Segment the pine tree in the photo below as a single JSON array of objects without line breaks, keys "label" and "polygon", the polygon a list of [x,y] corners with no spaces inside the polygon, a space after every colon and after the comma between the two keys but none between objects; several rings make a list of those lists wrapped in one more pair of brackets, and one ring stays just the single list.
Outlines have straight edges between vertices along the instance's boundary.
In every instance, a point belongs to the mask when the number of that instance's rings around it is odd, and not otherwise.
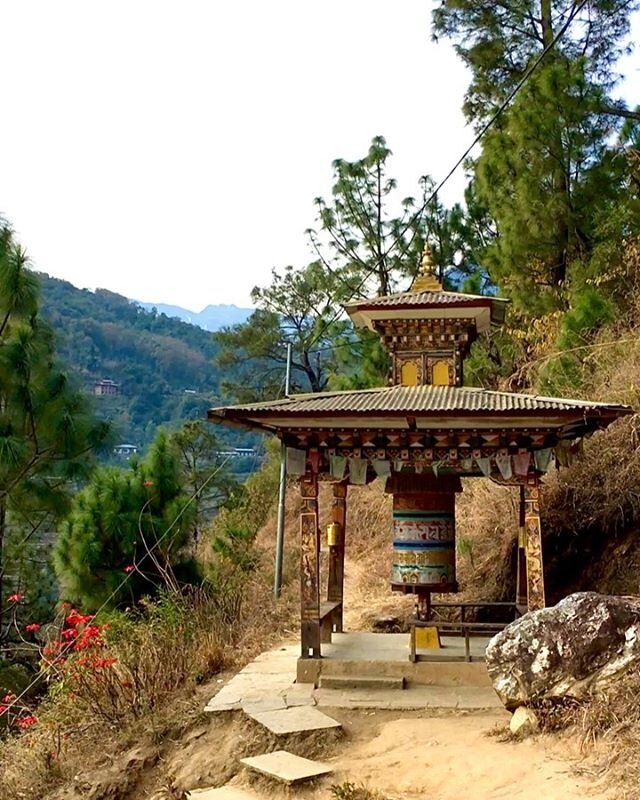
[{"label": "pine tree", "polygon": [[192,498],[193,511],[190,516],[193,520],[192,535],[194,542],[198,542],[203,526],[212,520],[222,504],[227,501],[237,485],[235,478],[230,474],[226,458],[220,452],[220,445],[212,430],[213,425],[201,420],[187,421],[181,428],[171,434],[170,443],[178,451],[184,491]]},{"label": "pine tree", "polygon": [[[545,48],[549,49],[550,58],[545,63],[554,63],[560,59],[574,63],[581,60],[586,64],[590,83],[601,90],[597,113],[640,119],[640,112],[629,110],[622,101],[611,99],[610,93],[617,80],[616,65],[621,55],[629,51],[630,16],[640,7],[638,0],[590,0],[586,3],[570,0],[442,0],[433,13],[433,34],[435,41],[444,36],[452,41],[456,52],[471,72],[471,80],[465,99],[464,111],[468,119],[478,127],[489,119]],[[566,33],[554,44],[555,36],[566,28]]]},{"label": "pine tree", "polygon": [[485,251],[485,262],[492,277],[519,308],[533,314],[566,306],[566,282],[572,277],[571,268],[579,269],[589,258],[597,242],[597,222],[599,217],[614,205],[623,185],[625,161],[614,158],[608,141],[616,133],[611,118],[592,112],[598,96],[585,80],[583,64],[563,61],[547,67],[533,77],[504,117],[485,139],[483,151],[476,164],[478,194],[496,221],[498,235]]},{"label": "pine tree", "polygon": [[[108,435],[108,426],[93,417],[84,394],[71,386],[65,373],[56,362],[54,337],[39,314],[39,285],[36,277],[29,269],[26,255],[16,242],[9,227],[3,224],[0,228],[0,627],[5,636],[8,610],[4,605],[7,580],[20,581],[20,574],[7,574],[15,568],[16,561],[5,562],[5,546],[11,529],[24,533],[25,547],[67,509],[70,492],[76,482],[90,474],[93,453],[103,445]],[[19,554],[21,545],[13,537],[12,549]]]},{"label": "pine tree", "polygon": [[511,296],[517,309],[530,315],[568,306],[571,286],[583,282],[584,269],[600,240],[600,221],[617,204],[627,180],[625,158],[618,158],[623,119],[640,120],[640,114],[611,97],[617,60],[626,49],[630,13],[640,4],[621,0],[594,0],[586,4],[562,0],[517,0],[511,3],[496,3],[485,0],[444,0],[433,14],[435,36],[448,36],[472,74],[465,102],[466,116],[479,128],[487,121],[545,50],[545,55],[508,109],[498,119],[484,139],[482,152],[475,164],[476,195],[494,222],[495,234],[482,256],[493,280]]},{"label": "pine tree", "polygon": [[108,467],[97,470],[89,483],[74,499],[70,514],[60,529],[54,552],[54,562],[64,598],[78,604],[86,611],[93,611],[105,604],[112,608],[124,602],[135,602],[145,595],[152,595],[162,587],[176,588],[183,582],[197,579],[198,571],[191,553],[191,535],[195,519],[195,508],[185,488],[179,453],[166,431],[160,431],[144,460],[125,470]]},{"label": "pine tree", "polygon": [[214,339],[222,349],[216,360],[219,365],[232,369],[240,377],[224,382],[224,389],[243,403],[260,397],[269,399],[283,395],[288,343],[292,349],[291,390],[319,392],[325,389],[335,362],[331,352],[331,345],[335,337],[344,331],[345,325],[337,319],[335,298],[339,290],[339,284],[332,272],[327,272],[319,262],[313,262],[302,269],[287,268],[282,271],[273,270],[271,284],[264,288],[255,287],[251,298],[259,306],[247,322],[215,333]]},{"label": "pine tree", "polygon": [[[330,201],[318,196],[314,201],[317,211],[316,227],[306,230],[312,249],[327,272],[337,276],[340,290],[335,300],[342,302],[375,293],[385,295],[397,290],[399,281],[415,272],[424,243],[425,232],[435,228],[445,209],[435,203],[426,206],[410,196],[401,199],[396,196],[397,181],[388,175],[388,160],[392,153],[382,135],[372,139],[368,152],[363,158],[352,161],[339,158],[333,162],[333,177],[332,196]],[[418,182],[423,202],[433,187],[433,181],[424,175]]]}]

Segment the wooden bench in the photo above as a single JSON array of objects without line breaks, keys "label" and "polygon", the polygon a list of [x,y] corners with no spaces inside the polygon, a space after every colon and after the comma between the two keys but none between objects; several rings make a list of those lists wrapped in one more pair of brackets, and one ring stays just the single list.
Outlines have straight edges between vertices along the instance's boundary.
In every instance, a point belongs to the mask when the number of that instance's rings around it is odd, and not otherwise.
[{"label": "wooden bench", "polygon": [[331,643],[332,639],[332,633],[334,629],[334,620],[335,612],[341,609],[342,601],[325,601],[320,604],[320,625],[321,643]]}]

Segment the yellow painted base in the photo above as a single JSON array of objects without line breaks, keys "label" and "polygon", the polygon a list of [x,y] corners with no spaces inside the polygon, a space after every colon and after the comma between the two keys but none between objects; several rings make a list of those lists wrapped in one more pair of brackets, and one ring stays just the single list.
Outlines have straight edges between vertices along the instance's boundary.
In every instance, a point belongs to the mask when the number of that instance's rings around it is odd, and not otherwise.
[{"label": "yellow painted base", "polygon": [[419,627],[415,629],[416,645],[416,649],[441,649],[441,645],[438,628],[432,627]]}]

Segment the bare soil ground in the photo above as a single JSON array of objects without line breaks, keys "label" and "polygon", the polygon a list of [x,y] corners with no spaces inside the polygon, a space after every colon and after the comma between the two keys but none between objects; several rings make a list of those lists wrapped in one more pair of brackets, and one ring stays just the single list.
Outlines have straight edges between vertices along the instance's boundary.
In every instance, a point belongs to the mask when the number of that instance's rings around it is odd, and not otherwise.
[{"label": "bare soil ground", "polygon": [[286,747],[296,753],[328,762],[334,769],[334,776],[318,784],[287,789],[260,777],[255,777],[239,768],[236,758],[277,747],[259,729],[243,721],[240,715],[216,718],[207,731],[169,758],[166,765],[168,782],[180,789],[230,784],[252,788],[258,795],[276,800],[303,797],[309,800],[328,800],[331,796],[331,783],[353,782],[397,800],[456,800],[470,796],[479,800],[578,800],[587,796],[601,800],[611,796],[575,774],[572,761],[579,758],[571,739],[541,736],[517,742],[500,740],[494,733],[498,727],[504,727],[508,714],[501,712],[474,714],[453,713],[427,716],[424,712],[352,711],[326,709],[343,724],[344,734],[340,737],[303,736],[288,740]]},{"label": "bare soil ground", "polygon": [[[508,798],[515,800],[578,800],[590,791],[589,785],[572,774],[571,765],[557,753],[558,744],[543,737],[517,742],[504,742],[488,734],[498,725],[505,725],[505,714],[498,712],[479,715],[452,714],[439,717],[400,717],[375,723],[375,717],[361,718],[356,723],[364,726],[360,735],[351,741],[335,762],[341,779],[364,783],[390,797],[408,799],[428,797],[432,800],[456,800],[467,797],[489,800]],[[329,796],[320,792],[317,798]],[[607,795],[593,795],[601,798]]]}]

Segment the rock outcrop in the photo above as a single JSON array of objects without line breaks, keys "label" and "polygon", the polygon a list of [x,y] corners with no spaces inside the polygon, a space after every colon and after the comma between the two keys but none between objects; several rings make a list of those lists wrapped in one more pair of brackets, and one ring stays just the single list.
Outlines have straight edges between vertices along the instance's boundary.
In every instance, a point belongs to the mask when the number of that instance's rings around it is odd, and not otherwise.
[{"label": "rock outcrop", "polygon": [[510,710],[539,700],[564,697],[579,698],[597,692],[640,660],[640,598],[601,595],[593,592],[571,594],[555,606],[528,613],[511,624],[492,639],[486,651],[487,668],[495,689],[505,706]]},{"label": "rock outcrop", "polygon": [[519,706],[515,711],[510,721],[509,728],[512,734],[523,737],[538,732],[540,726],[538,718],[535,712],[531,709],[524,706]]}]

